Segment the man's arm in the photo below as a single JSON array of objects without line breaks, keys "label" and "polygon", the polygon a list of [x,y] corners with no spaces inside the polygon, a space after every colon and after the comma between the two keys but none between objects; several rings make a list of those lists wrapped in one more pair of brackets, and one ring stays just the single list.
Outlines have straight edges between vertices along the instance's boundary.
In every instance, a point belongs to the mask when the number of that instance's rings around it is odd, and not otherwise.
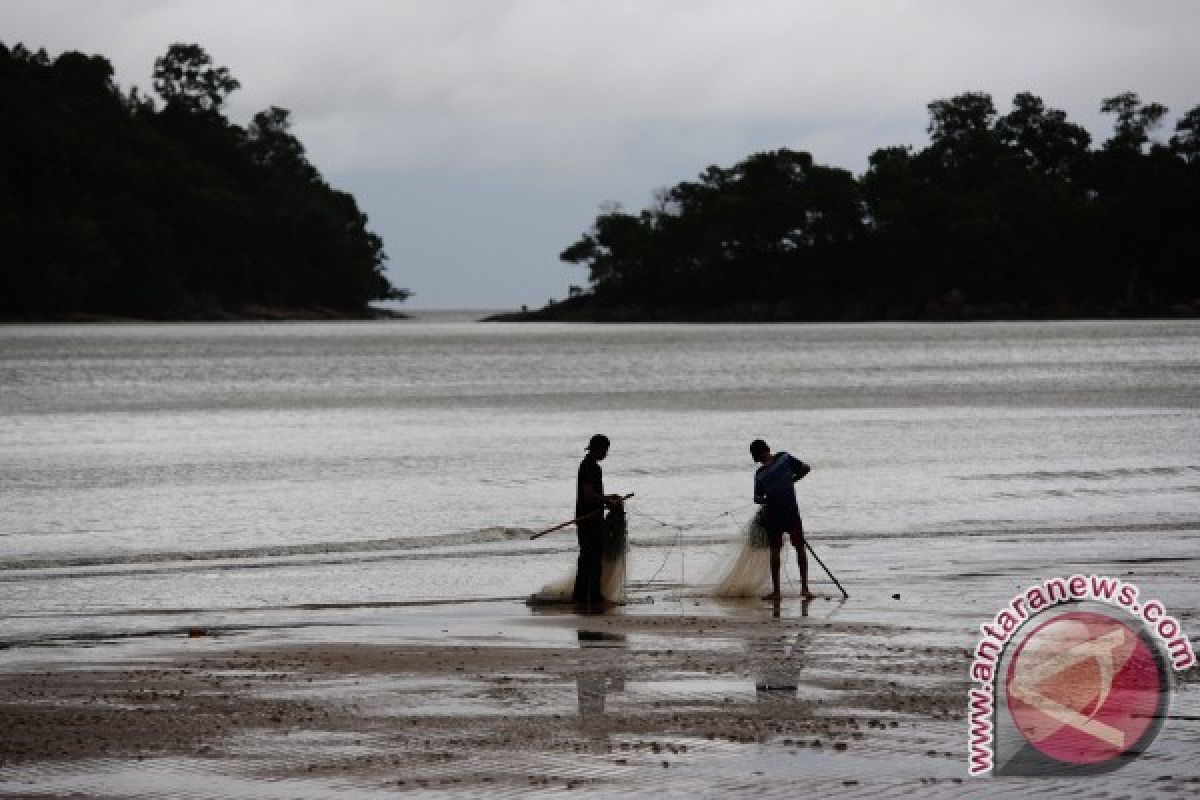
[{"label": "man's arm", "polygon": [[802,479],[811,472],[811,467],[807,464],[791,456],[791,465],[794,482]]},{"label": "man's arm", "polygon": [[602,495],[594,484],[585,480],[580,485],[580,495],[587,505],[594,505],[598,507],[606,507],[610,509],[615,509],[623,505],[624,498],[620,495],[614,494]]},{"label": "man's arm", "polygon": [[761,505],[766,503],[767,499],[765,490],[757,475],[756,474],[754,481],[754,502]]}]

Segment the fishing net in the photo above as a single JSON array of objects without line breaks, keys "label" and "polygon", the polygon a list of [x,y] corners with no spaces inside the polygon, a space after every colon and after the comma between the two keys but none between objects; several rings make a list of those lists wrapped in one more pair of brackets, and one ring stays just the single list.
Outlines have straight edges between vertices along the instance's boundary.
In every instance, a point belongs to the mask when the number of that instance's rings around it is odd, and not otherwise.
[{"label": "fishing net", "polygon": [[528,598],[528,603],[532,605],[554,605],[572,603],[572,597],[576,570],[572,567],[566,576],[559,580],[545,585],[537,592]]},{"label": "fishing net", "polygon": [[[605,519],[605,534],[602,559],[601,590],[605,598],[612,602],[624,602],[626,598],[628,535],[627,518],[622,507],[609,511]],[[564,578],[546,585],[529,599],[531,604],[559,604],[572,602],[576,571],[574,564]]]},{"label": "fishing net", "polygon": [[765,521],[765,509],[759,509],[743,527],[740,535],[732,545],[729,559],[722,563],[727,565],[723,569],[719,566],[708,582],[713,584],[713,595],[723,598],[757,597],[770,588],[770,555],[769,538]]},{"label": "fishing net", "polygon": [[610,602],[623,602],[626,598],[626,571],[628,546],[628,536],[627,519],[623,507],[618,507],[608,513],[605,519],[606,534],[603,548],[601,585],[603,594]]}]

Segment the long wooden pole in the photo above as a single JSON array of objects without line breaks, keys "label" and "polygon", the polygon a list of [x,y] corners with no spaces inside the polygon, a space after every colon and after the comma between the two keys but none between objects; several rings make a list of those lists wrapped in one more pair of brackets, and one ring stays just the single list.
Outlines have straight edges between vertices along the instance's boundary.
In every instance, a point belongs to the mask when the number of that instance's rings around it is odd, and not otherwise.
[{"label": "long wooden pole", "polygon": [[809,552],[823,569],[837,587],[842,593],[845,599],[848,599],[849,595],[837,579],[816,553],[812,548],[805,536],[804,543]]},{"label": "long wooden pole", "polygon": [[[531,535],[530,539],[536,539],[549,533],[554,532],[575,523],[593,516],[604,511],[603,506],[601,508],[559,524]],[[635,493],[630,493],[622,497],[622,501],[627,500],[633,497]]]}]

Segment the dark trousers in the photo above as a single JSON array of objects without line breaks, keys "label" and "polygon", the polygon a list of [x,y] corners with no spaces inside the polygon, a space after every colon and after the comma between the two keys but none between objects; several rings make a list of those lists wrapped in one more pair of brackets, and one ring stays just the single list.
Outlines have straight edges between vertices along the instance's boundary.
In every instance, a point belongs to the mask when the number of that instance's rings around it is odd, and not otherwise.
[{"label": "dark trousers", "polygon": [[604,602],[601,585],[603,547],[605,531],[603,519],[598,514],[596,519],[577,524],[577,532],[579,551],[576,576],[573,593],[573,601],[579,603],[594,604]]}]

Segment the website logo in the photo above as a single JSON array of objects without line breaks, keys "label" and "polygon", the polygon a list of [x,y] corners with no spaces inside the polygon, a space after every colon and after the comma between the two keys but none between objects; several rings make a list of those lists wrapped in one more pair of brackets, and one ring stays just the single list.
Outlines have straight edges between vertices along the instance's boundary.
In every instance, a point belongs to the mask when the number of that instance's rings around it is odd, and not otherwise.
[{"label": "website logo", "polygon": [[1023,592],[981,629],[983,634],[972,661],[969,716],[969,772],[973,774],[1066,776],[1115,770],[1146,750],[1158,734],[1168,711],[1173,670],[1184,670],[1196,662],[1189,639],[1159,601],[1138,602],[1138,587],[1105,576],[1075,576],[1048,580]]}]

